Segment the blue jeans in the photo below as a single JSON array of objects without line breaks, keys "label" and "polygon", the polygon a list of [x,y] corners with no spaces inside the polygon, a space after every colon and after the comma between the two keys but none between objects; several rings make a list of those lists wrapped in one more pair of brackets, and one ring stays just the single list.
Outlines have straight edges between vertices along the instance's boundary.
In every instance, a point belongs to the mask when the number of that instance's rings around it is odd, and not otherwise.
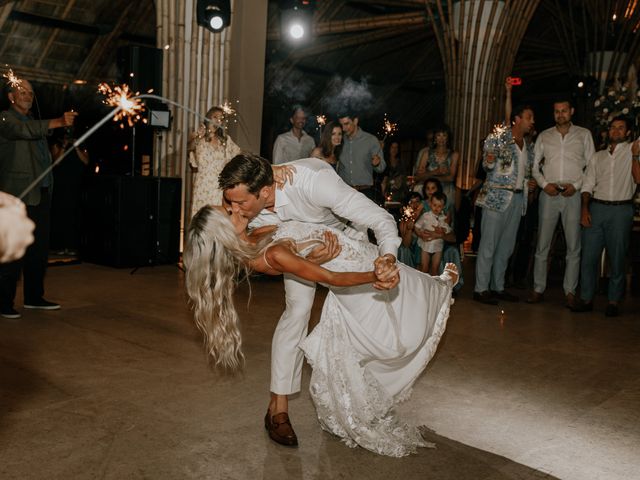
[{"label": "blue jeans", "polygon": [[583,228],[582,235],[581,286],[581,299],[585,302],[591,302],[595,295],[599,274],[599,264],[603,249],[606,248],[610,267],[610,274],[608,288],[608,298],[610,302],[616,302],[620,300],[624,292],[625,282],[625,261],[628,250],[631,230],[633,222],[633,208],[632,204],[620,205],[608,205],[592,202],[590,208],[592,227]]},{"label": "blue jeans", "polygon": [[513,195],[511,200],[505,211],[500,212],[483,208],[481,228],[481,238],[476,261],[476,275],[475,292],[481,292],[489,290],[502,292],[504,288],[505,274],[509,259],[514,249],[517,233],[523,210],[524,194],[518,193]]}]

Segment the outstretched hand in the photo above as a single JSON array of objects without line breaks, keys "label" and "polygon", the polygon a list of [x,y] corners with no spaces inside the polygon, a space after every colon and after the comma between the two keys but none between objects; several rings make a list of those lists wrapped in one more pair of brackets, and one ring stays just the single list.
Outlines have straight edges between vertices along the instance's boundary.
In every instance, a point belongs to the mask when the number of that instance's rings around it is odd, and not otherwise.
[{"label": "outstretched hand", "polygon": [[324,243],[316,247],[307,255],[306,259],[319,265],[327,262],[337,257],[341,251],[341,247],[335,234],[329,231],[324,231]]},{"label": "outstretched hand", "polygon": [[286,183],[293,184],[294,173],[296,172],[296,167],[289,165],[273,165],[272,168],[274,177],[274,181],[278,189],[282,190],[286,184]]},{"label": "outstretched hand", "polygon": [[396,263],[396,259],[392,254],[387,254],[377,258],[374,262],[374,273],[377,280],[373,285],[377,290],[390,290],[396,287],[400,281],[399,272],[399,268]]}]

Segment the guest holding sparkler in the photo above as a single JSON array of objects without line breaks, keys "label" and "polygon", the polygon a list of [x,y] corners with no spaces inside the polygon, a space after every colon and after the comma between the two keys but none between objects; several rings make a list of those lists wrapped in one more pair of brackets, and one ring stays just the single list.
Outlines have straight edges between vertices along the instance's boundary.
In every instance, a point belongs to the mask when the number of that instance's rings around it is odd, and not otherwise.
[{"label": "guest holding sparkler", "polygon": [[[34,98],[34,91],[29,81],[15,77],[8,82],[7,95],[11,107],[0,114],[0,190],[18,196],[41,174],[51,165],[52,160],[47,146],[46,135],[50,129],[72,126],[77,112],[66,112],[57,119],[37,120],[31,116],[31,109]],[[53,310],[59,309],[61,305],[44,300],[44,280],[48,259],[50,224],[51,191],[53,186],[53,177],[50,172],[41,181],[38,187],[28,191],[23,200],[26,205],[29,218],[35,223],[34,242],[27,250],[24,259],[0,266],[0,315],[6,318],[20,318],[21,314],[14,309],[14,302],[20,270],[23,274],[24,307],[30,309]]]},{"label": "guest holding sparkler", "polygon": [[343,148],[339,156],[339,163],[337,171],[340,176],[346,183],[362,193],[370,199],[375,201],[375,194],[373,172],[382,173],[387,168],[380,143],[375,136],[362,130],[359,126],[359,117],[352,113],[344,113],[339,115],[339,121],[345,135]]},{"label": "guest holding sparkler", "polygon": [[222,169],[232,158],[240,153],[240,149],[226,133],[224,126],[225,115],[223,107],[214,106],[206,114],[206,120],[192,137],[189,143],[189,162],[194,173],[193,182],[193,190],[191,210],[193,217],[204,205],[222,205],[222,193],[218,186],[218,176]]},{"label": "guest holding sparkler", "polygon": [[475,203],[483,208],[481,229],[482,233],[476,264],[476,281],[474,295],[474,300],[487,304],[497,304],[499,300],[517,302],[519,298],[505,291],[505,274],[508,262],[514,248],[521,217],[525,214],[527,206],[528,184],[531,174],[534,156],[532,146],[528,145],[524,137],[534,127],[534,113],[530,106],[521,106],[513,110],[511,117],[511,127],[504,125],[498,125],[487,138],[484,145],[483,166],[487,173],[487,178]]},{"label": "guest holding sparkler", "polygon": [[312,150],[311,156],[325,161],[331,165],[335,169],[337,168],[339,155],[342,149],[342,144],[343,136],[342,127],[336,122],[333,121],[326,124],[323,128],[320,140],[320,145]]}]

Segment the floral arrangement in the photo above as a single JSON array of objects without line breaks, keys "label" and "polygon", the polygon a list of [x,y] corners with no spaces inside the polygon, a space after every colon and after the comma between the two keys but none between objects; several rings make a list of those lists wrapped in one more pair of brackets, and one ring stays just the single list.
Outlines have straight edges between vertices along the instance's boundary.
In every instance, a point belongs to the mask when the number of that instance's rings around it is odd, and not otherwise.
[{"label": "floral arrangement", "polygon": [[594,104],[596,124],[599,129],[606,128],[611,120],[617,116],[622,115],[632,118],[637,130],[638,117],[640,114],[640,92],[634,82],[631,86],[629,82],[622,84],[617,82],[606,89],[605,93],[595,100]]}]

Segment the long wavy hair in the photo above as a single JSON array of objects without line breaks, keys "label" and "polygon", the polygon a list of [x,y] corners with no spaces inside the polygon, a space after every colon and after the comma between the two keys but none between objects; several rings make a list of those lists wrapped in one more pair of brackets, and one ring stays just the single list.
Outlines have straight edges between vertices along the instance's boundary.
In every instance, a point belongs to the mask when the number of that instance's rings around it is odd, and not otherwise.
[{"label": "long wavy hair", "polygon": [[264,242],[253,245],[239,238],[229,218],[221,211],[211,206],[205,206],[196,213],[189,225],[183,259],[186,270],[186,288],[195,323],[204,336],[205,349],[215,366],[234,372],[242,368],[244,357],[241,348],[242,342],[238,317],[233,300],[233,295],[237,282],[247,277],[249,272],[248,263],[257,256],[264,246]]},{"label": "long wavy hair", "polygon": [[325,158],[329,158],[332,154],[335,155],[336,161],[339,157],[343,146],[343,142],[335,147],[332,143],[332,137],[334,128],[342,128],[338,122],[332,121],[325,125],[322,131],[319,144],[322,154]]}]

